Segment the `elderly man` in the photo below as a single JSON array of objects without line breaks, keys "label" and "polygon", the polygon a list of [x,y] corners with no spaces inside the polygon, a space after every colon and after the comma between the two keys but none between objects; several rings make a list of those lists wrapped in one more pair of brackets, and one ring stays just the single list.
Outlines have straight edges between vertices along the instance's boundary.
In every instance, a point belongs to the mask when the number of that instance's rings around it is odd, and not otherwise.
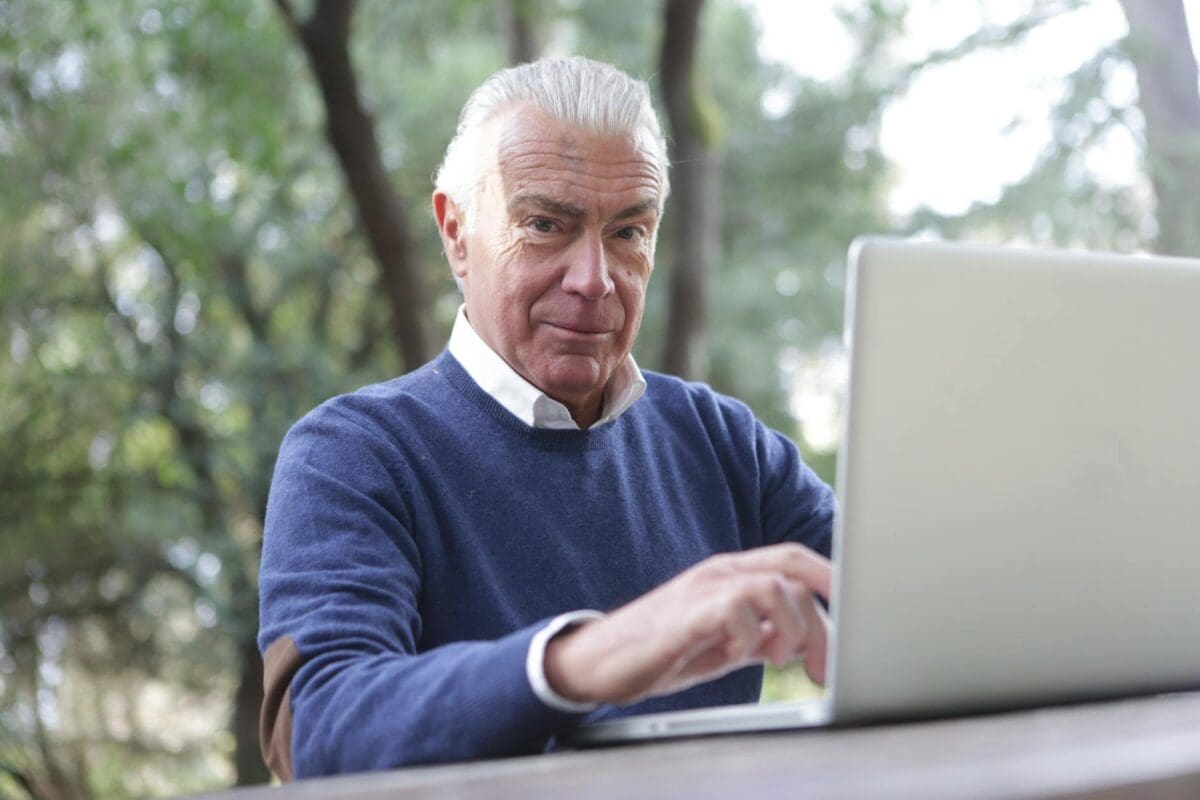
[{"label": "elderly man", "polygon": [[786,438],[763,427],[744,405],[699,385],[639,370],[629,353],[639,328],[668,181],[665,145],[645,85],[606,65],[572,57],[499,71],[471,95],[438,176],[432,205],[445,253],[465,298],[445,353],[411,374],[326,402],[297,423],[282,444],[269,502],[260,584],[266,696],[262,734],[267,763],[283,778],[544,751],[558,734],[585,719],[757,700],[764,661],[782,664],[803,656],[810,676],[823,680],[826,623],[814,595],[828,595],[832,497]]}]

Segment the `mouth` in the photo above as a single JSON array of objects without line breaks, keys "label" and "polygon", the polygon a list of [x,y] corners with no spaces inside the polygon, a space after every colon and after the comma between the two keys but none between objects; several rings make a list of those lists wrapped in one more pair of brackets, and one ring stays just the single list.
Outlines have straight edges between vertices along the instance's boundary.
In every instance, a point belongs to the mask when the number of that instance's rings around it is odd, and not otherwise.
[{"label": "mouth", "polygon": [[587,323],[579,323],[557,322],[545,321],[544,324],[553,329],[569,334],[581,336],[602,336],[611,333],[610,329]]}]

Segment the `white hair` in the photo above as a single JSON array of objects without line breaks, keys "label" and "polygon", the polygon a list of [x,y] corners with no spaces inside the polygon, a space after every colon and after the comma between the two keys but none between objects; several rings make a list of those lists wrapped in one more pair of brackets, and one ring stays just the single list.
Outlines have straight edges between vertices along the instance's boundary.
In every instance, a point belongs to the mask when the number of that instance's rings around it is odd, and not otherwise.
[{"label": "white hair", "polygon": [[633,78],[613,66],[578,56],[564,58],[548,58],[497,71],[470,95],[460,115],[455,137],[450,142],[434,180],[436,189],[445,192],[463,211],[468,227],[473,223],[475,197],[487,167],[479,140],[484,125],[501,109],[520,103],[529,103],[553,119],[570,124],[588,132],[604,136],[645,133],[662,178],[662,191],[659,199],[660,209],[669,191],[667,146],[645,82]]}]

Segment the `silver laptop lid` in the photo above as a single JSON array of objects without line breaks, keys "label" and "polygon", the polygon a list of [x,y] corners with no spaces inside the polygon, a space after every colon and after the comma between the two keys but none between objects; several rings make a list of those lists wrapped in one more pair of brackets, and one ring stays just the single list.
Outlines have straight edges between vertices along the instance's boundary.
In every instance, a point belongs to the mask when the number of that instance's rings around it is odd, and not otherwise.
[{"label": "silver laptop lid", "polygon": [[835,546],[839,570],[833,609],[839,628],[832,669],[834,718],[848,720],[954,712],[1200,685],[1200,262],[865,239],[852,248],[846,326],[852,353],[848,403],[837,484],[842,511]]}]

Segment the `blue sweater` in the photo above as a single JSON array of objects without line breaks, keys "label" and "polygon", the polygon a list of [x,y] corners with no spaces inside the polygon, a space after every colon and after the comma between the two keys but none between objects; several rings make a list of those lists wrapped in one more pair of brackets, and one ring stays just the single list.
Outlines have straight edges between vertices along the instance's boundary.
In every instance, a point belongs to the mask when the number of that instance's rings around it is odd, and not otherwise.
[{"label": "blue sweater", "polygon": [[[829,554],[833,494],[802,462],[793,443],[759,423],[745,405],[698,385],[648,372],[646,394],[615,422],[580,432],[530,429],[479,388],[448,352],[436,360],[409,375],[325,402],[293,427],[282,445],[270,494],[262,558],[260,646],[267,662],[264,746],[275,771],[303,776],[543,751],[556,734],[585,718],[549,708],[534,695],[525,673],[525,658],[533,634],[559,612],[585,608],[613,610],[710,555],[792,539]],[[761,690],[762,668],[747,668],[680,693],[627,707],[601,706],[587,719],[756,700]]]}]

